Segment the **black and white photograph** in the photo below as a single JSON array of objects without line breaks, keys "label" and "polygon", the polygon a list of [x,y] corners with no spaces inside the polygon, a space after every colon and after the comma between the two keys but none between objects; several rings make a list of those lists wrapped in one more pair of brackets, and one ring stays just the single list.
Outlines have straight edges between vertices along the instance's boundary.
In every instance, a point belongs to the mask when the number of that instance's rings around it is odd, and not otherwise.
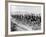
[{"label": "black and white photograph", "polygon": [[29,34],[36,33],[43,33],[43,5],[41,4],[33,4],[29,3],[31,4],[27,3],[19,3],[9,2],[8,5],[8,34],[10,35],[14,34],[12,35],[16,34],[14,35],[19,34],[28,34],[31,33]]}]

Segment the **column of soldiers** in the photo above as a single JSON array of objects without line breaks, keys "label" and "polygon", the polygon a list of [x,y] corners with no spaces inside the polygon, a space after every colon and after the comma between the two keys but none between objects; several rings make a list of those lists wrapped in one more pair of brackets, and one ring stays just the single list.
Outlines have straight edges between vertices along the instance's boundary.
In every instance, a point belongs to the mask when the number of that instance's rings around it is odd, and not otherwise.
[{"label": "column of soldiers", "polygon": [[[39,16],[37,15],[36,17],[35,15],[32,14],[32,15],[24,15],[24,16],[23,15],[12,15],[13,18],[16,18],[16,20],[18,20],[25,23],[33,25],[32,24],[38,24],[39,25],[41,23],[41,16],[40,15]],[[31,23],[32,23],[32,24]]]}]

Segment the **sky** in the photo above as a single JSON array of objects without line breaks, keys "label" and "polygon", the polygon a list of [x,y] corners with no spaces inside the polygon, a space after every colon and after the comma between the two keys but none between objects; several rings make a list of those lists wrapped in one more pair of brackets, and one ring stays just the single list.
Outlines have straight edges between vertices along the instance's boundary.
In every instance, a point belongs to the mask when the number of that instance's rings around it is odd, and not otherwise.
[{"label": "sky", "polygon": [[32,14],[30,13],[36,14],[40,14],[41,12],[41,6],[26,6],[22,5],[24,6],[20,5],[12,5],[11,7],[10,5],[10,10],[11,14]]}]

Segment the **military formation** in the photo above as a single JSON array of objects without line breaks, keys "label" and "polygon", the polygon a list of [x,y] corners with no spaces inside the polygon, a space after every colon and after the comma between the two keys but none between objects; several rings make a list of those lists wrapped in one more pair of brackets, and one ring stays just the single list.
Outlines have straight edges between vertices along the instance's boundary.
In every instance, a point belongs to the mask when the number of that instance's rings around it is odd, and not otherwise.
[{"label": "military formation", "polygon": [[[33,26],[32,29],[35,30],[40,29],[41,21],[41,17],[39,13],[39,15],[35,15],[33,14],[29,15],[25,14],[27,15],[11,15],[11,17],[15,19],[24,25]],[[16,24],[15,23],[15,25],[16,25]]]}]

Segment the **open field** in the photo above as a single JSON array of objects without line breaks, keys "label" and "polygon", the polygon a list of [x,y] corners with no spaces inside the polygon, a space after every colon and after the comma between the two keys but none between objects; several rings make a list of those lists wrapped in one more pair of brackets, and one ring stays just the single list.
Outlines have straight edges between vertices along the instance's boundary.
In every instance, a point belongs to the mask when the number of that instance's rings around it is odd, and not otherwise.
[{"label": "open field", "polygon": [[30,14],[26,14],[24,15],[11,15],[12,19],[11,17],[11,31],[27,31],[36,30],[40,30],[41,28],[41,15],[40,14],[36,15],[34,14],[28,15]]}]

